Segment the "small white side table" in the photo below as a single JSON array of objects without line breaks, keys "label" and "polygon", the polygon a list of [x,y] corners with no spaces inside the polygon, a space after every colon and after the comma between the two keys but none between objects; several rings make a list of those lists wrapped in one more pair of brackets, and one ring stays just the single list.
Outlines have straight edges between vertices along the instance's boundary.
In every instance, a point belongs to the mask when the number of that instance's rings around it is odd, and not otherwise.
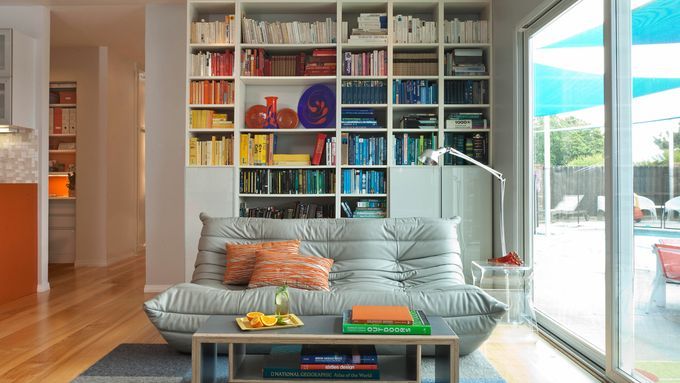
[{"label": "small white side table", "polygon": [[[484,289],[484,279],[490,277],[500,274],[504,275],[504,290],[506,302],[510,307],[507,317],[507,323],[520,324],[526,322],[535,323],[535,316],[533,308],[531,286],[533,269],[529,266],[519,266],[508,264],[503,264],[472,261],[472,272],[473,284]],[[512,307],[511,296],[511,288],[510,284],[511,276],[521,279],[521,285],[516,290],[521,291],[522,295],[521,299],[515,304],[520,304],[524,307]]]}]

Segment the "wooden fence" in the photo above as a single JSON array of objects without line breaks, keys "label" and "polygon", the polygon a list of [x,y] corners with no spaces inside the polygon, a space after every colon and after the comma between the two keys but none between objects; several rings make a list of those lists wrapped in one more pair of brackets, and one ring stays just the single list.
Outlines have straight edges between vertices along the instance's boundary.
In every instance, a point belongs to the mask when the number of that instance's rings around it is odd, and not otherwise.
[{"label": "wooden fence", "polygon": [[[604,168],[600,166],[581,167],[571,166],[557,166],[551,168],[551,208],[555,207],[565,195],[584,195],[578,209],[587,211],[589,215],[597,215],[597,196],[604,196]],[[637,194],[651,199],[657,205],[662,205],[671,197],[669,191],[669,168],[665,166],[635,166],[634,170],[633,189]],[[540,217],[543,210],[543,182],[544,170],[541,166],[534,170],[534,183],[536,191],[538,213]],[[680,195],[680,167],[674,167],[674,186],[675,196]]]}]

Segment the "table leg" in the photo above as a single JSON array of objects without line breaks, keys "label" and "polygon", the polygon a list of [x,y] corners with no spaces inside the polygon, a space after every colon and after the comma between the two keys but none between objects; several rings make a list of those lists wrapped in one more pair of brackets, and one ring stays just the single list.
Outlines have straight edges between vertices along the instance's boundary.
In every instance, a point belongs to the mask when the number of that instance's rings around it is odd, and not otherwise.
[{"label": "table leg", "polygon": [[442,383],[447,382],[458,383],[459,379],[458,373],[459,369],[458,363],[459,357],[458,344],[447,344],[445,345],[435,345],[435,375],[434,383]]},{"label": "table leg", "polygon": [[192,376],[192,383],[211,383],[216,381],[217,375],[217,345],[213,343],[207,343],[195,342],[192,352],[193,365]]},{"label": "table leg", "polygon": [[514,322],[512,318],[512,309],[510,299],[510,280],[509,271],[505,270],[504,271],[505,281],[505,285],[506,301],[509,307],[508,313],[507,316],[507,323],[512,323]]}]

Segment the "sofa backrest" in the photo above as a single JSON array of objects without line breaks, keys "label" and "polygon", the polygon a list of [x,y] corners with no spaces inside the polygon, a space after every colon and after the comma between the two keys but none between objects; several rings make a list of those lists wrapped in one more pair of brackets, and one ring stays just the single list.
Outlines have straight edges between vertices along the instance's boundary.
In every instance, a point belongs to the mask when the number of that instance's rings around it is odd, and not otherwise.
[{"label": "sofa backrest", "polygon": [[260,218],[218,218],[200,214],[203,225],[192,282],[200,284],[214,284],[222,281],[225,269],[226,243],[252,243],[293,239],[301,240],[300,254],[330,258],[335,261],[330,276],[331,286],[347,283],[363,283],[365,287],[417,289],[443,289],[464,283],[457,229],[459,218],[444,219],[434,218],[343,219],[294,219],[280,220]]}]

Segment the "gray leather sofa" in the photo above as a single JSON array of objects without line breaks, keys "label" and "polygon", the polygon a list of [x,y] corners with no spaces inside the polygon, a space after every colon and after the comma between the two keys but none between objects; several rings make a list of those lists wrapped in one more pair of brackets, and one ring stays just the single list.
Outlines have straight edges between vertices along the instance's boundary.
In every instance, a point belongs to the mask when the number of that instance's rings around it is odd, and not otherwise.
[{"label": "gray leather sofa", "polygon": [[253,218],[216,218],[201,214],[203,226],[192,282],[178,284],[145,303],[144,308],[149,318],[170,345],[181,351],[191,351],[191,336],[210,314],[244,314],[250,311],[261,311],[269,313],[274,311],[274,287],[251,289],[223,284],[226,243],[250,243],[291,239],[301,239],[300,254],[333,258],[334,262],[330,276],[330,292],[290,289],[291,311],[300,315],[337,315],[355,305],[403,305],[422,310],[428,315],[442,316],[460,338],[460,355],[471,353],[486,339],[508,307],[477,287],[465,285],[457,232],[458,219],[403,218],[369,220],[348,219],[277,220]]}]

